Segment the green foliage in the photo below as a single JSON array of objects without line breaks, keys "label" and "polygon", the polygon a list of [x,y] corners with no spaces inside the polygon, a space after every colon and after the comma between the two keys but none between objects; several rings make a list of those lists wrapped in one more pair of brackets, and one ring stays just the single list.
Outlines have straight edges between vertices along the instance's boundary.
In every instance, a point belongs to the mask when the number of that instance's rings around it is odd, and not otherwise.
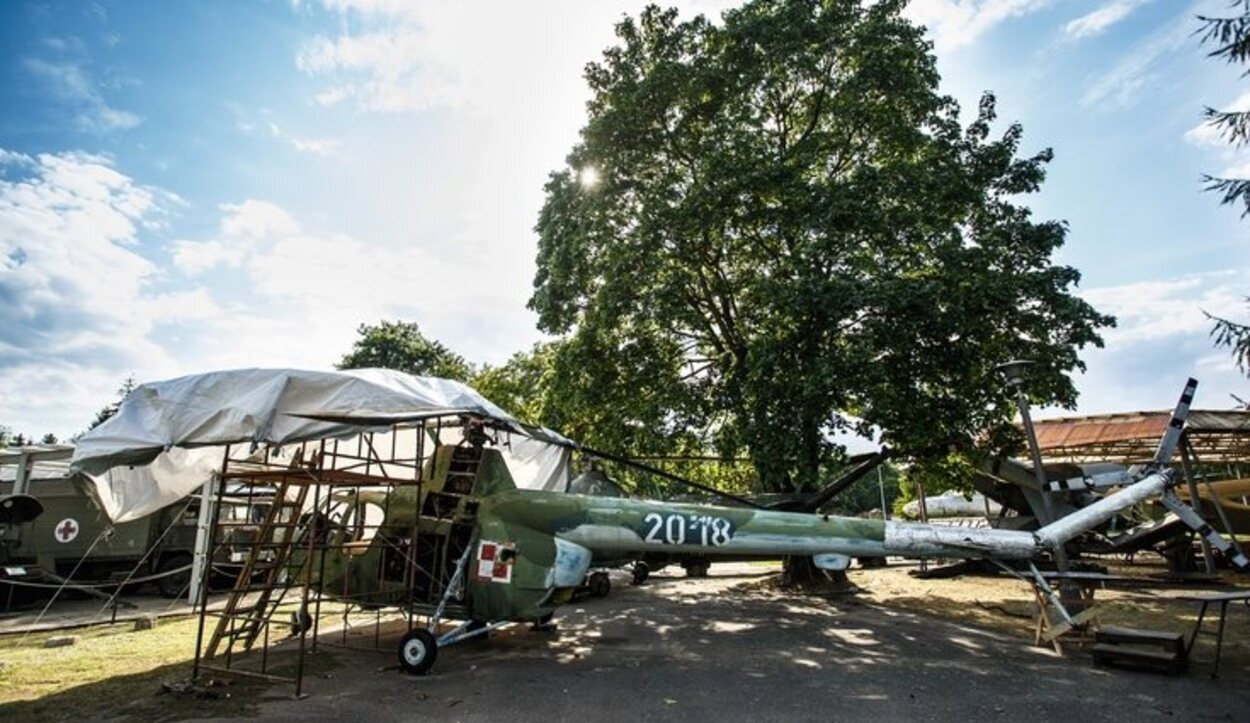
[{"label": "green foliage", "polygon": [[[516,353],[504,365],[483,367],[471,380],[472,387],[522,420],[555,429],[591,448],[629,456],[704,456],[708,452],[698,436],[684,431],[685,421],[669,413],[688,391],[683,385],[673,384],[666,373],[677,358],[673,350],[665,348],[659,335],[643,335],[626,340],[621,337],[586,335],[540,343],[525,352]],[[670,473],[726,491],[747,492],[756,476],[752,465],[705,460],[663,460],[652,464]],[[686,493],[658,478],[605,462],[613,478],[629,489],[644,495]]]},{"label": "green foliage", "polygon": [[136,383],[133,376],[128,376],[117,390],[115,400],[98,411],[96,416],[90,424],[88,430],[96,428],[112,417],[116,414],[125,398],[135,389]]},{"label": "green foliage", "polygon": [[1214,323],[1210,333],[1217,348],[1229,348],[1236,362],[1238,369],[1244,374],[1250,375],[1250,326],[1206,314]]},{"label": "green foliage", "polygon": [[473,373],[472,367],[459,355],[453,352],[438,341],[426,339],[415,322],[390,321],[382,320],[377,325],[361,324],[358,330],[359,337],[355,342],[352,349],[335,366],[340,369],[371,368],[384,368],[397,370],[416,375],[441,377],[461,381],[468,381]]},{"label": "green foliage", "polygon": [[902,516],[902,509],[904,505],[918,498],[922,485],[926,496],[935,496],[950,491],[957,491],[967,494],[972,491],[971,482],[973,478],[982,468],[983,455],[967,451],[949,451],[946,455],[928,457],[908,467],[900,479],[899,494],[893,503],[893,514]]},{"label": "green foliage", "polygon": [[[1221,17],[1199,16],[1202,27],[1199,31],[1202,43],[1215,45],[1209,55],[1235,65],[1250,65],[1250,0],[1235,0],[1229,4],[1232,9],[1240,8],[1239,14]],[[1227,319],[1207,315],[1214,323],[1211,332],[1216,348],[1229,348],[1243,374],[1250,375],[1250,326]],[[1244,148],[1250,141],[1250,111],[1219,111],[1208,107],[1205,112],[1206,118],[1234,148]],[[1242,206],[1241,217],[1250,216],[1250,179],[1224,178],[1205,176],[1206,190],[1218,193],[1222,205]],[[1250,67],[1242,75],[1250,75]]]},{"label": "green foliage", "polygon": [[1019,159],[1020,126],[991,139],[995,99],[987,94],[972,125],[960,127],[956,102],[937,93],[938,73],[921,29],[901,17],[902,2],[756,0],[726,14],[718,26],[701,17],[681,23],[675,11],[651,7],[617,25],[618,43],[587,68],[589,118],[564,170],[551,174],[537,228],[540,238],[535,292],[530,302],[546,332],[570,335],[552,361],[555,388],[572,390],[568,405],[549,408],[555,427],[575,436],[603,436],[633,453],[661,447],[750,453],[766,490],[813,489],[842,458],[830,433],[850,428],[886,430],[886,442],[905,455],[926,455],[948,437],[963,438],[1008,420],[1013,410],[992,367],[1007,358],[1026,357],[1038,361],[1029,385],[1036,401],[1072,406],[1076,394],[1067,372],[1082,367],[1076,350],[1101,341],[1096,330],[1113,323],[1069,292],[1080,274],[1050,261],[1067,233],[1062,222],[1036,222],[1014,198],[1038,190],[1050,151]]},{"label": "green foliage", "polygon": [[[835,498],[826,511],[836,514],[855,516],[874,510],[881,509],[883,496],[887,508],[892,510],[895,499],[900,495],[902,479],[898,468],[891,464],[885,463],[853,484]],[[846,470],[838,470],[834,477]]]}]

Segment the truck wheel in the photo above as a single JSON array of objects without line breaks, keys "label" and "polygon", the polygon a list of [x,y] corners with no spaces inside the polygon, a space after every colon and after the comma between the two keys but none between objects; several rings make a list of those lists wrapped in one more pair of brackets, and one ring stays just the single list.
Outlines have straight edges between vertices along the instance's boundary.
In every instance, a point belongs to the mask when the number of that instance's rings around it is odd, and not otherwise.
[{"label": "truck wheel", "polygon": [[398,658],[401,669],[412,675],[423,675],[427,674],[435,662],[437,655],[437,642],[432,633],[423,628],[415,628],[404,635],[400,642],[398,650]]},{"label": "truck wheel", "polygon": [[634,564],[632,572],[632,577],[634,585],[642,585],[648,578],[650,573],[650,569],[646,562],[639,561]]},{"label": "truck wheel", "polygon": [[703,561],[695,561],[685,565],[686,576],[692,578],[703,578],[707,577],[710,563]]},{"label": "truck wheel", "polygon": [[[193,562],[189,554],[181,553],[167,556],[157,568],[156,574],[163,575],[155,581],[160,595],[167,599],[178,598],[187,592],[191,579],[191,571],[188,566]],[[168,574],[180,568],[188,568],[172,574]]]},{"label": "truck wheel", "polygon": [[606,572],[600,571],[591,574],[588,581],[589,593],[596,598],[606,598],[610,592],[611,584],[609,575]]}]

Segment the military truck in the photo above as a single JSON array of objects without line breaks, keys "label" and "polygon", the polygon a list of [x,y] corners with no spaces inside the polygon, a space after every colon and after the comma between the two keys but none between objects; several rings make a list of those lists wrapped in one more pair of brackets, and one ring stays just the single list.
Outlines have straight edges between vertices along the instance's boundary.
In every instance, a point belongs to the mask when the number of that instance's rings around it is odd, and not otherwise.
[{"label": "military truck", "polygon": [[[187,593],[199,511],[198,497],[177,502],[143,518],[109,527],[109,521],[82,481],[69,471],[70,445],[0,449],[0,607],[11,607],[15,602],[43,596],[69,577],[71,589],[105,589],[127,580],[153,583],[160,594],[171,599]],[[214,551],[214,566],[229,566],[233,561],[229,547]],[[245,522],[250,518],[248,507],[237,505],[222,513]],[[232,528],[236,536],[248,535],[247,526]]]}]

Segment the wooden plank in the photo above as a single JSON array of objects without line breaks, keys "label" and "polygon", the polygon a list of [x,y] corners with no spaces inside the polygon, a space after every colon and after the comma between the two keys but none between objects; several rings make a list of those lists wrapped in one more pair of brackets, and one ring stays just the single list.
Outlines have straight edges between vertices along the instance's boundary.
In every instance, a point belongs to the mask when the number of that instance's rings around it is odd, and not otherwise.
[{"label": "wooden plank", "polygon": [[1101,643],[1109,643],[1155,645],[1173,649],[1178,651],[1184,648],[1184,634],[1167,631],[1158,631],[1144,630],[1120,627],[1104,627],[1097,632],[1096,639]]}]

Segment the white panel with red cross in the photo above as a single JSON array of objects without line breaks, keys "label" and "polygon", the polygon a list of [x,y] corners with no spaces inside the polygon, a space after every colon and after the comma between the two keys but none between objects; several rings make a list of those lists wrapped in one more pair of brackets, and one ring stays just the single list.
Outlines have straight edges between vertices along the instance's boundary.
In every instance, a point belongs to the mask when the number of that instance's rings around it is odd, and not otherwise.
[{"label": "white panel with red cross", "polygon": [[515,556],[515,543],[488,541],[480,541],[478,551],[477,576],[479,580],[501,583],[510,583]]}]

